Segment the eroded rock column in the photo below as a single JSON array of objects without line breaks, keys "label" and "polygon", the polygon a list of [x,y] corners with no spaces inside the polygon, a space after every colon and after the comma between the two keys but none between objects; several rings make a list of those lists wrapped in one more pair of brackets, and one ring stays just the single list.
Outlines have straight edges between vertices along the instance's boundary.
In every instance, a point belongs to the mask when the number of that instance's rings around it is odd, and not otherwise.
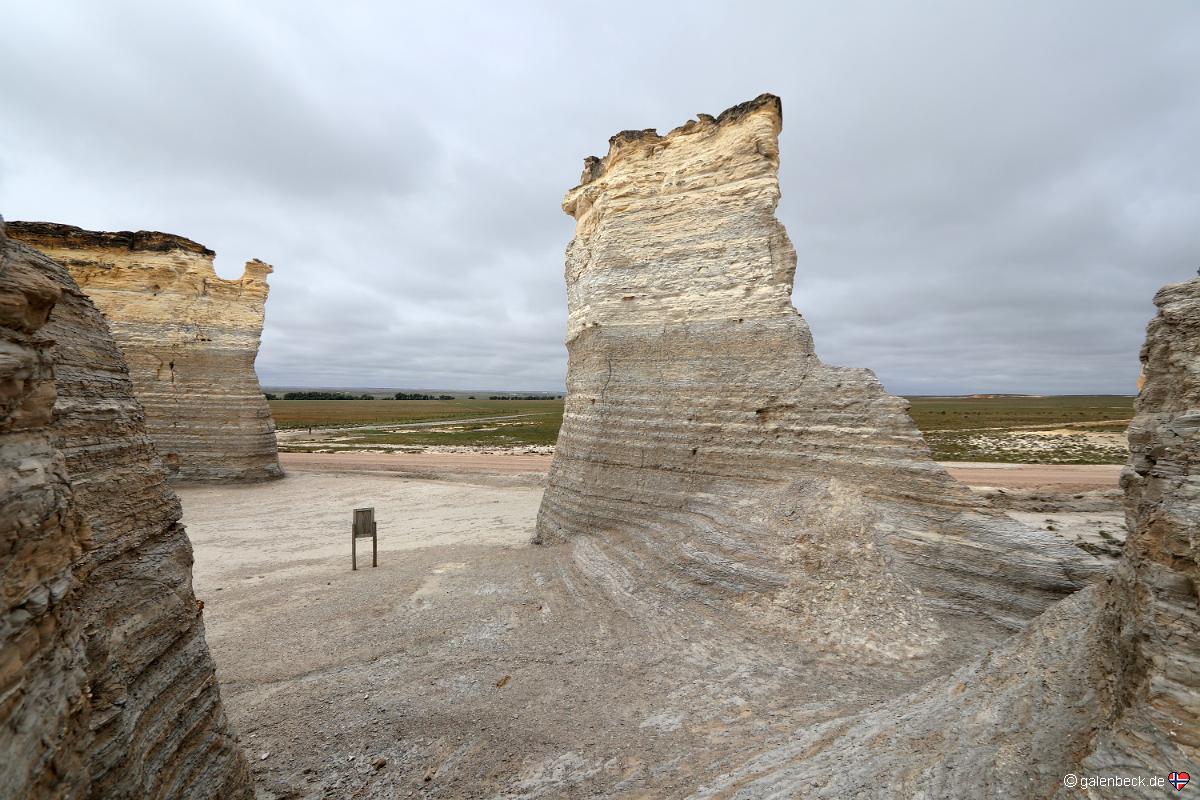
[{"label": "eroded rock column", "polygon": [[5,239],[0,222],[0,508],[0,785],[0,798],[250,798],[250,780],[245,761],[226,724],[200,611],[191,587],[191,549],[180,520],[180,506],[143,425],[123,359],[101,315],[64,268],[27,247]]},{"label": "eroded rock column", "polygon": [[1129,538],[1113,589],[1105,597],[1107,611],[1120,614],[1121,627],[1114,641],[1122,671],[1115,676],[1119,716],[1096,740],[1082,767],[1088,771],[1136,768],[1151,772],[1162,769],[1186,771],[1200,762],[1200,278],[1163,288],[1155,297],[1159,315],[1150,323],[1142,355],[1144,381],[1129,431],[1130,461],[1122,475]]},{"label": "eroded rock column", "polygon": [[215,275],[212,251],[182,237],[157,232],[91,232],[70,226],[46,223],[9,222],[9,237],[23,241],[65,265],[80,287],[105,315],[128,363],[136,396],[145,408],[146,426],[173,478],[185,481],[251,481],[280,477],[273,421],[254,369],[264,318],[271,266],[259,261],[247,262],[243,278],[228,281]]},{"label": "eroded rock column", "polygon": [[[650,129],[614,135],[605,158],[588,158],[581,184],[568,193],[563,207],[578,223],[565,260],[569,308],[566,412],[536,530],[540,543],[571,541],[581,564],[626,595],[648,586],[665,586],[688,598],[750,612],[748,619],[789,629],[824,653],[902,660],[976,637],[985,641],[1017,628],[1059,598],[1082,587],[1098,567],[1091,557],[1047,534],[1029,530],[1001,514],[977,509],[973,496],[934,462],[902,399],[888,395],[870,371],[826,366],[816,356],[810,331],[791,303],[796,253],[774,213],[778,200],[780,100],[768,94],[712,117],[705,114],[662,137]],[[943,623],[950,616],[976,620],[947,641]]]}]

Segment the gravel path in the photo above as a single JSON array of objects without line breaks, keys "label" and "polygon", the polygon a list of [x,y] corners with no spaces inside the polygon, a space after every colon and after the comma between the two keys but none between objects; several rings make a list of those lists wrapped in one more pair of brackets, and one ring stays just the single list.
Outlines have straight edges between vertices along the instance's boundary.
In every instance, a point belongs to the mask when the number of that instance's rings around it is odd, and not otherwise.
[{"label": "gravel path", "polygon": [[[553,458],[549,454],[507,453],[493,450],[474,453],[427,452],[423,453],[280,453],[280,461],[287,470],[308,472],[377,471],[414,474],[491,473],[499,474],[546,473]],[[942,462],[952,476],[968,485],[1007,488],[1029,488],[1041,486],[1068,487],[1072,490],[1086,490],[1116,488],[1122,467],[1118,465],[1047,465],[965,462]]]}]

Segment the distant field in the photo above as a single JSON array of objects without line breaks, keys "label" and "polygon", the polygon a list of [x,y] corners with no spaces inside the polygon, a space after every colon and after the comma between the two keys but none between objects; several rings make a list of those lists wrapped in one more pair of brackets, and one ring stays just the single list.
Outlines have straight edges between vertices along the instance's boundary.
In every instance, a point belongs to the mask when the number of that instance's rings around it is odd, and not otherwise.
[{"label": "distant field", "polygon": [[[1133,398],[1122,396],[991,397],[974,398],[958,397],[930,397],[919,396],[907,398],[912,405],[910,413],[922,431],[957,430],[972,428],[1031,426],[1056,426],[1066,423],[1107,421],[1127,422],[1133,415]],[[1118,424],[1122,431],[1125,424]]]},{"label": "distant field", "polygon": [[278,428],[336,427],[356,425],[393,424],[488,416],[529,413],[553,413],[561,417],[563,400],[520,400],[504,401],[456,399],[447,401],[431,400],[270,400],[269,404]]},{"label": "distant field", "polygon": [[[409,446],[457,445],[502,448],[555,444],[562,419],[563,400],[456,400],[370,400],[364,401],[320,400],[273,400],[269,402],[278,427],[282,429],[314,429],[315,440],[288,440],[280,445],[288,451],[384,449]],[[417,423],[436,423],[444,420],[449,424],[403,429],[383,427]],[[331,437],[329,429],[345,429]],[[468,420],[450,425],[449,420]]]},{"label": "distant field", "polygon": [[353,449],[376,447],[383,445],[418,446],[449,445],[500,448],[522,447],[531,445],[548,446],[555,444],[562,421],[562,411],[539,413],[527,417],[445,425],[436,427],[401,430],[389,429],[366,429],[353,431],[351,436],[339,439],[339,445]]},{"label": "distant field", "polygon": [[[1122,463],[1125,459],[1124,430],[1133,413],[1133,398],[1120,396],[1064,396],[1056,397],[910,397],[911,415],[928,440],[935,458],[947,461],[992,461],[1053,464]],[[269,403],[280,429],[314,428],[327,430],[322,441],[292,440],[284,446],[290,450],[349,450],[406,446],[457,445],[496,448],[554,444],[561,423],[563,400],[478,400],[459,399],[446,401],[342,401],[276,400]],[[397,429],[384,426],[437,422],[445,420],[448,424],[419,428]],[[337,432],[336,438],[330,438],[328,428],[359,428]],[[498,421],[479,418],[523,416]]]},{"label": "distant field", "polygon": [[1133,398],[1124,396],[1058,396],[1054,397],[910,397],[912,417],[924,434],[936,459],[947,461],[996,461],[1014,463],[1079,464],[1094,463],[1123,463],[1127,456],[1123,432],[1133,415]]}]

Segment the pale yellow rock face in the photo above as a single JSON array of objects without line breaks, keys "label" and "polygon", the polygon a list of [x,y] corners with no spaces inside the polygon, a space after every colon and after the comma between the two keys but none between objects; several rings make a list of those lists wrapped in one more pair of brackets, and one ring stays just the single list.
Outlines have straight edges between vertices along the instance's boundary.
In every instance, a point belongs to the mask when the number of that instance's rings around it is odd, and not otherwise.
[{"label": "pale yellow rock face", "polygon": [[781,116],[768,104],[722,125],[708,120],[690,123],[663,137],[638,135],[644,132],[626,132],[613,137],[607,158],[589,163],[582,184],[569,192],[562,207],[577,220],[576,236],[567,250],[568,341],[588,326],[672,323],[796,314],[790,300],[796,262],[794,250],[781,224],[772,216],[780,197],[777,170]]},{"label": "pale yellow rock face", "polygon": [[254,369],[263,324],[271,266],[259,261],[249,261],[240,280],[221,279],[213,269],[213,252],[185,238],[154,232],[97,233],[61,224],[8,222],[8,236],[25,242],[68,267],[73,278],[104,313],[127,360],[137,396],[145,408],[147,428],[175,481],[251,481],[280,477],[273,422]]}]

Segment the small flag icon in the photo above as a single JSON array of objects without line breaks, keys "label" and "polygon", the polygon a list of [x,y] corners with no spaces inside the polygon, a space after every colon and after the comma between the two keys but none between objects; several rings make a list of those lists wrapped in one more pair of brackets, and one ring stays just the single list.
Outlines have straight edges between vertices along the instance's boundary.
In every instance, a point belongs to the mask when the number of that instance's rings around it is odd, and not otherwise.
[{"label": "small flag icon", "polygon": [[1186,772],[1171,772],[1168,777],[1168,781],[1177,791],[1181,791],[1190,781],[1190,774]]}]

